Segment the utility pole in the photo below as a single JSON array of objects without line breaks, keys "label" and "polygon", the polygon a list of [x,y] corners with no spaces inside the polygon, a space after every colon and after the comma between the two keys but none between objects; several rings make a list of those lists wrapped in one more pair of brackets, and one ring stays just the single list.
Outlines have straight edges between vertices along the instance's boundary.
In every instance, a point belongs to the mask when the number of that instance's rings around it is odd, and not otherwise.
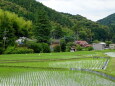
[{"label": "utility pole", "polygon": [[7,37],[6,36],[8,31],[6,31],[6,28],[3,33],[3,38],[4,42],[3,45],[4,43],[3,47],[4,45],[4,49],[5,51],[6,41]]},{"label": "utility pole", "polygon": [[7,22],[6,17],[6,13],[4,11],[4,19],[3,26],[4,30],[3,35],[3,45],[4,51],[6,47],[6,43],[7,37],[6,38],[7,35],[8,30],[7,32],[6,30],[6,25],[5,27],[6,23],[6,20]]}]

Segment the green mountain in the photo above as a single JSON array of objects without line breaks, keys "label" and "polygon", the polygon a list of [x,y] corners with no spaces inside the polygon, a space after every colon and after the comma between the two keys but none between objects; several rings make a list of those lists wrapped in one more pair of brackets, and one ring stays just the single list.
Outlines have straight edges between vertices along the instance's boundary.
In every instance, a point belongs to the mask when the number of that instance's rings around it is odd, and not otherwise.
[{"label": "green mountain", "polygon": [[56,37],[54,36],[58,36],[55,34],[59,32],[58,31],[54,29],[58,29],[56,28],[59,27],[63,30],[59,30],[64,34],[60,34],[62,35],[57,37],[55,38],[71,37],[72,37],[79,40],[86,40],[90,42],[95,40],[104,41],[108,40],[110,39],[109,35],[110,33],[108,32],[110,32],[108,27],[92,21],[80,15],[73,15],[65,13],[61,13],[54,10],[45,6],[41,3],[36,1],[37,0],[0,0],[0,8],[4,10],[10,11],[15,13],[19,15],[17,16],[24,17],[25,20],[31,20],[34,26],[38,25],[37,23],[38,13],[41,12],[45,12],[46,15],[43,16],[47,16],[48,19],[50,23],[51,27],[51,34],[52,32],[51,37],[54,38]]},{"label": "green mountain", "polygon": [[98,21],[96,21],[104,25],[115,25],[115,13],[113,14],[112,14]]},{"label": "green mountain", "polygon": [[110,37],[110,38],[115,44],[115,13],[113,14],[112,14],[102,19],[97,21],[99,23],[103,25],[105,25],[109,27],[110,31],[110,33],[111,33],[109,37]]}]

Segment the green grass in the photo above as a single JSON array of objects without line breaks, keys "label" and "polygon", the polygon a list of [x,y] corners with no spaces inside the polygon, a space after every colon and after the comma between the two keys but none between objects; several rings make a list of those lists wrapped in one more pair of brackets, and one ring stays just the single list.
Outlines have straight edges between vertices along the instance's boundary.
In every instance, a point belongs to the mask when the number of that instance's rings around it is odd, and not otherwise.
[{"label": "green grass", "polygon": [[23,59],[21,60],[26,59],[63,59],[67,58],[65,59],[72,58],[86,57],[93,56],[101,56],[99,55],[104,56],[104,54],[99,51],[78,51],[80,52],[76,52],[70,53],[72,52],[67,52],[61,53],[63,52],[59,53],[47,53],[33,54],[12,54],[8,55],[10,54],[4,55],[0,55],[0,60],[16,60]]}]

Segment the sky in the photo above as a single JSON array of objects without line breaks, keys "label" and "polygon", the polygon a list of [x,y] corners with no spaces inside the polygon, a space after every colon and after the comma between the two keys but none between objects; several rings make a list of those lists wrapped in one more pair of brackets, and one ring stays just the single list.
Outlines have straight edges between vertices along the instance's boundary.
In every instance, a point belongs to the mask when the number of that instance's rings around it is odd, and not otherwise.
[{"label": "sky", "polygon": [[79,14],[80,15],[85,16],[83,17],[87,17],[87,19],[89,19],[93,21],[96,21],[105,17],[111,14],[115,13],[115,0],[36,0],[42,3],[46,6],[51,8],[59,12],[69,13],[75,15]]}]

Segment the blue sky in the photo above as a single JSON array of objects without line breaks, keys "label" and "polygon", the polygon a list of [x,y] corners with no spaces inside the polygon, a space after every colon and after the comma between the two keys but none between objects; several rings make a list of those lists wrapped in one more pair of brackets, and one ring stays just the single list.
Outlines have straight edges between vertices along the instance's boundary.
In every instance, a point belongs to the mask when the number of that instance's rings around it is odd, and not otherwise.
[{"label": "blue sky", "polygon": [[85,17],[86,17],[91,20],[96,21],[105,17],[113,13],[115,13],[115,0],[36,0],[40,2],[41,2],[48,7],[49,7],[56,10],[57,11],[62,12],[69,13],[74,15],[79,14]]}]

